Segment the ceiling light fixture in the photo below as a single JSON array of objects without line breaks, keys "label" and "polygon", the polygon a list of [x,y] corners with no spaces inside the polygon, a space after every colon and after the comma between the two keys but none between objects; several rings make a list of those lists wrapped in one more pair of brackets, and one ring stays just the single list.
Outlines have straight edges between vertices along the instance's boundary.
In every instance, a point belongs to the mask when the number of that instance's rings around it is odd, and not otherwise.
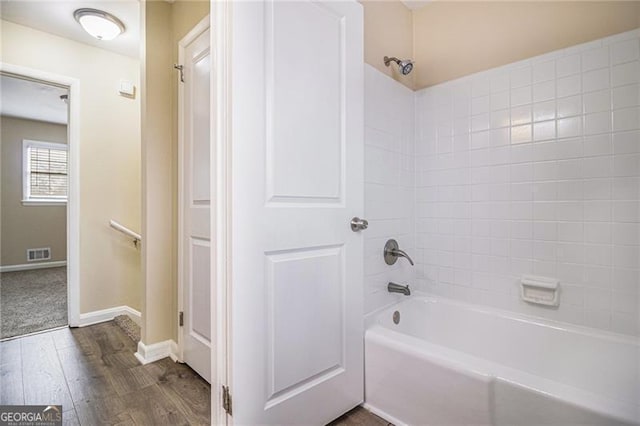
[{"label": "ceiling light fixture", "polygon": [[76,10],[74,13],[74,18],[83,28],[87,33],[100,40],[112,40],[125,31],[125,26],[118,18],[106,12],[100,10],[88,8],[82,8]]}]

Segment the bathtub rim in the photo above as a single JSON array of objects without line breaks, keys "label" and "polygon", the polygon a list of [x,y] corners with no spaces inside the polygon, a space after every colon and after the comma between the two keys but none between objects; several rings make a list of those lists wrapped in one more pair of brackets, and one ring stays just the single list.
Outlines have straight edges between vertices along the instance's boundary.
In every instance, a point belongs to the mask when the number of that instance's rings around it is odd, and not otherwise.
[{"label": "bathtub rim", "polygon": [[[412,295],[378,309],[365,316],[365,354],[367,339],[375,333],[377,340],[381,336],[401,343],[410,353],[425,357],[425,348],[430,361],[458,371],[462,368],[466,368],[467,373],[476,377],[485,376],[541,394],[545,394],[577,407],[626,422],[636,423],[640,426],[640,401],[636,404],[629,400],[621,400],[605,394],[600,394],[581,388],[559,382],[499,364],[472,354],[440,345],[410,334],[405,334],[390,327],[392,313],[406,303],[436,303],[503,319],[551,329],[561,332],[572,333],[585,337],[615,344],[627,345],[640,355],[640,337],[559,321],[454,299],[434,295],[416,290]],[[489,368],[482,368],[483,364],[500,366],[496,370],[503,374],[499,374]],[[469,366],[464,363],[465,358],[479,361]],[[443,357],[441,352],[453,354],[454,359]],[[527,379],[522,383],[513,377],[521,377]],[[637,364],[640,371],[640,356]]]},{"label": "bathtub rim", "polygon": [[396,307],[411,301],[416,301],[424,303],[431,303],[446,304],[473,311],[515,321],[554,329],[560,331],[575,333],[580,335],[602,339],[615,343],[633,345],[640,351],[640,336],[636,336],[560,321],[498,308],[490,306],[467,302],[435,295],[420,291],[415,291],[412,295],[379,308],[365,315],[365,331],[373,326],[382,323],[378,320],[388,311],[393,311]]}]

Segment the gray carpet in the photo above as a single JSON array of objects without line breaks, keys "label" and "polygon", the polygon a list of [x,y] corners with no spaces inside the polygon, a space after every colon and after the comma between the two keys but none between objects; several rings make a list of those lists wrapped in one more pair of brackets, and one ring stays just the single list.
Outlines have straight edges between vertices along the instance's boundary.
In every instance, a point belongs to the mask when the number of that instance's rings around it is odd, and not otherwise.
[{"label": "gray carpet", "polygon": [[141,340],[141,330],[140,326],[135,323],[128,315],[119,315],[114,318],[114,322],[124,331],[127,336],[137,343]]},{"label": "gray carpet", "polygon": [[67,325],[67,272],[66,267],[58,267],[45,269],[0,273],[0,338],[6,338]]}]

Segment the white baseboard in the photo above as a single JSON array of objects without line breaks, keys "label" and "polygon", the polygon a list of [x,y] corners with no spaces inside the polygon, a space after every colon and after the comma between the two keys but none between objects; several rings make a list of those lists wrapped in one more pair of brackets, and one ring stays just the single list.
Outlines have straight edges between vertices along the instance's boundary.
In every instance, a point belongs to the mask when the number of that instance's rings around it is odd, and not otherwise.
[{"label": "white baseboard", "polygon": [[50,268],[66,266],[68,261],[54,261],[52,262],[41,262],[13,265],[0,266],[0,273],[5,272],[23,271]]},{"label": "white baseboard", "polygon": [[384,411],[372,406],[368,403],[364,402],[361,406],[372,413],[393,424],[397,426],[408,426],[407,424],[401,421],[395,417],[390,415]]},{"label": "white baseboard", "polygon": [[117,316],[125,314],[131,317],[133,321],[140,325],[141,321],[141,313],[138,311],[128,306],[121,306],[80,314],[79,322],[77,326],[82,327],[95,324],[112,320]]},{"label": "white baseboard", "polygon": [[142,341],[138,342],[138,350],[135,354],[135,356],[142,365],[145,365],[164,358],[169,357],[175,362],[179,359],[177,358],[178,348],[176,342],[172,340],[167,340],[149,345],[145,345]]}]

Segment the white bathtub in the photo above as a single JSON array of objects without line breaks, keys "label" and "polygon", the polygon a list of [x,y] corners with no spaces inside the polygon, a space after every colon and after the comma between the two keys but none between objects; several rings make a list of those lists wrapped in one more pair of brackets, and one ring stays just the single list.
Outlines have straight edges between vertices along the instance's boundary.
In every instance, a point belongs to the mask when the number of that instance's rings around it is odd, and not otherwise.
[{"label": "white bathtub", "polygon": [[[404,301],[379,313],[369,321],[365,337],[365,407],[397,425],[460,425],[464,424],[513,425],[596,425],[640,424],[640,345],[637,339],[587,328],[536,319],[502,311],[437,298],[412,296]],[[396,325],[392,320],[394,311],[400,312],[400,322]]]}]

